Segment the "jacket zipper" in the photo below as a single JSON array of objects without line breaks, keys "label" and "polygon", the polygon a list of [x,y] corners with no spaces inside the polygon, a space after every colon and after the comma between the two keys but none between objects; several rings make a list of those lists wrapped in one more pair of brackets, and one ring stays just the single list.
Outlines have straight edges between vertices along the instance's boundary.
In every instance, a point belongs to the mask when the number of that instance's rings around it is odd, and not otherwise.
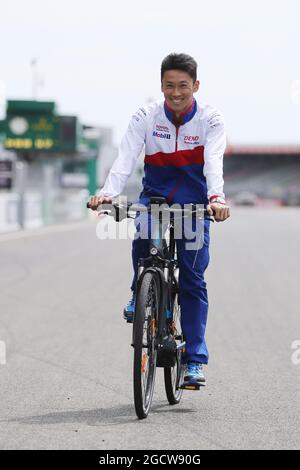
[{"label": "jacket zipper", "polygon": [[[168,203],[171,204],[174,196],[178,190],[183,181],[184,177],[184,174],[181,174],[174,188],[172,189],[167,198]],[[176,135],[175,148],[175,152],[177,152],[178,148],[178,139],[179,129],[180,125],[178,126],[176,126]]]},{"label": "jacket zipper", "polygon": [[175,152],[177,152],[178,146],[178,141],[179,127],[181,126],[176,126],[176,137],[175,148]]}]

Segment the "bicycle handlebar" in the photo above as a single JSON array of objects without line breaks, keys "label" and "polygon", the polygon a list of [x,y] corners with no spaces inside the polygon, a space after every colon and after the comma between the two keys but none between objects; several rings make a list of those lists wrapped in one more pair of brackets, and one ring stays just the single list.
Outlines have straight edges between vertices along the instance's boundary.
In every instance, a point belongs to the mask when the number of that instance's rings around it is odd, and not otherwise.
[{"label": "bicycle handlebar", "polygon": [[[106,204],[102,204],[98,207],[105,206],[110,206],[114,209],[114,213],[110,208],[101,210],[96,209],[99,214],[110,215],[116,215],[116,219],[117,221],[121,220],[125,218],[130,218],[129,212],[145,212],[149,213],[154,212],[151,210],[151,206],[145,206],[141,204],[134,204],[130,202],[126,203],[113,203]],[[197,208],[197,204],[186,204],[184,208],[173,207],[162,205],[156,204],[157,208],[160,212],[179,213],[183,215],[193,215],[198,214],[210,219],[212,222],[214,219],[206,216],[210,216],[210,214],[206,208]],[[91,208],[89,202],[87,202],[87,208]]]}]

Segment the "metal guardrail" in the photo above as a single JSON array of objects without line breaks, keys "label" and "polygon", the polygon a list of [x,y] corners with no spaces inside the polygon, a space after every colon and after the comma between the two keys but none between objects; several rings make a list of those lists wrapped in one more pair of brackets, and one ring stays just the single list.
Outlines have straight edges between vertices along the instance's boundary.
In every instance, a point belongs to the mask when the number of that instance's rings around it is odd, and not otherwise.
[{"label": "metal guardrail", "polygon": [[[24,228],[30,228],[39,227],[45,225],[70,221],[82,220],[88,217],[88,212],[86,209],[86,201],[89,195],[87,190],[82,190],[75,192],[71,192],[63,189],[52,191],[47,194],[47,199],[45,199],[44,194],[36,192],[27,192],[23,195],[12,192],[0,192],[0,233],[15,231]],[[20,204],[22,204],[22,211],[20,211]]]}]

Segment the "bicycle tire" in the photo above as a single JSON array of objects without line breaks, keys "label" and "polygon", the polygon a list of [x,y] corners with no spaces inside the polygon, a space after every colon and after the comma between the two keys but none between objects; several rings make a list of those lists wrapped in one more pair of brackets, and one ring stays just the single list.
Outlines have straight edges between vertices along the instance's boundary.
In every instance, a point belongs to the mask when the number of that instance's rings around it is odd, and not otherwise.
[{"label": "bicycle tire", "polygon": [[[181,383],[183,379],[184,371],[184,367],[181,362],[181,351],[177,351],[176,364],[172,367],[164,367],[164,377],[165,389],[168,401],[170,405],[174,405],[179,403],[181,399],[183,390],[178,387]],[[178,292],[175,295],[173,306],[173,328],[175,328],[174,335],[175,336],[181,337],[181,339],[177,339],[176,342],[178,345],[182,340],[181,321],[180,314],[180,306],[178,302]]]},{"label": "bicycle tire", "polygon": [[157,351],[156,344],[157,325],[159,301],[159,289],[155,274],[150,272],[144,275],[136,300],[136,307],[134,319],[134,328],[133,332],[134,350],[133,372],[134,398],[135,411],[139,419],[143,419],[147,417],[151,406],[153,396],[155,380]]}]

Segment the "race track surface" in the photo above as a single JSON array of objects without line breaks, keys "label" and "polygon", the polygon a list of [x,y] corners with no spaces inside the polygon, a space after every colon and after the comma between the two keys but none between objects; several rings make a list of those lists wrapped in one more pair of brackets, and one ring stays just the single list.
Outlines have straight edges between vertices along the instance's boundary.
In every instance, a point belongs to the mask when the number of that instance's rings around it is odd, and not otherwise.
[{"label": "race track surface", "polygon": [[165,396],[162,370],[158,369],[155,392],[151,413],[146,420],[140,421],[136,418],[133,404],[131,328],[122,318],[122,308],[128,302],[131,277],[131,242],[127,240],[97,240],[94,222],[81,223],[19,235],[0,236],[0,339],[6,345],[6,364],[0,364],[0,449],[286,449],[300,448],[299,422],[300,402],[300,364],[292,363],[292,343],[300,338],[300,266],[300,236],[299,209],[283,209],[233,208],[231,218],[223,224],[213,224],[211,232],[211,262],[206,274],[210,303],[207,338],[210,355],[209,365],[205,368],[207,387],[198,392],[184,392],[180,405],[169,406]]}]

